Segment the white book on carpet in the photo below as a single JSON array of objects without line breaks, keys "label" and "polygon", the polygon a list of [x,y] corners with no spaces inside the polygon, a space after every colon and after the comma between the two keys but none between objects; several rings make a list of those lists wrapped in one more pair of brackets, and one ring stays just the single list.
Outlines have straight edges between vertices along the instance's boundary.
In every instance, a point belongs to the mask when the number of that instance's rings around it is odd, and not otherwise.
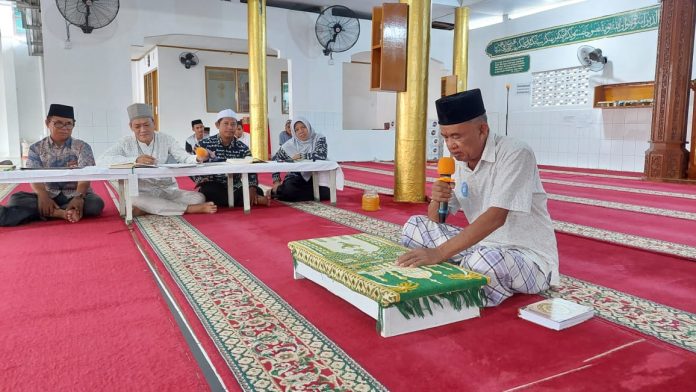
[{"label": "white book on carpet", "polygon": [[521,318],[554,330],[561,330],[576,325],[589,319],[594,316],[594,310],[592,307],[578,304],[574,302],[558,298],[551,298],[531,304],[519,309],[518,315]]}]

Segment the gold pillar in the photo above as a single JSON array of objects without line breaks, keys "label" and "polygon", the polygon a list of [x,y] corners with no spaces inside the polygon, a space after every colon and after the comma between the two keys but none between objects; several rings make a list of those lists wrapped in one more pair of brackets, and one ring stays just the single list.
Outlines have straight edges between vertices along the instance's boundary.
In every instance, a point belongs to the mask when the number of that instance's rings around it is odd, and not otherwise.
[{"label": "gold pillar", "polygon": [[467,90],[468,64],[469,18],[469,7],[458,7],[455,11],[455,24],[454,33],[453,56],[453,73],[457,78],[456,91],[461,92]]},{"label": "gold pillar", "polygon": [[423,202],[425,198],[425,150],[427,106],[429,53],[431,18],[431,0],[400,0],[409,6],[408,17],[407,42],[407,50],[406,91],[397,93],[395,160],[394,199],[400,202]]},{"label": "gold pillar", "polygon": [[268,158],[267,88],[266,51],[266,0],[248,0],[248,7],[249,85],[250,127],[251,150],[253,157],[265,160]]}]

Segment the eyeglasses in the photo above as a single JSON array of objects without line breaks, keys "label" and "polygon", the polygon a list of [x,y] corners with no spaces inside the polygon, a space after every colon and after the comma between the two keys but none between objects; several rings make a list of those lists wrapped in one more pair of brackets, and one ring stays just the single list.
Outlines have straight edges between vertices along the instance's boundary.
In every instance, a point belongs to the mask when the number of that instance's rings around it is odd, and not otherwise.
[{"label": "eyeglasses", "polygon": [[52,122],[54,126],[55,127],[59,129],[67,129],[69,130],[74,128],[75,124],[71,122],[65,123],[64,123],[60,121],[54,121]]}]

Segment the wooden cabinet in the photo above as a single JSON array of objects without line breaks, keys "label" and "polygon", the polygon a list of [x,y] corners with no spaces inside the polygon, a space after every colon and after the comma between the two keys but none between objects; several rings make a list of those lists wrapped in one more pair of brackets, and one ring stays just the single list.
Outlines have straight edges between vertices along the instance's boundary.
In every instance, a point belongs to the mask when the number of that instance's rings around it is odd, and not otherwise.
[{"label": "wooden cabinet", "polygon": [[457,93],[457,75],[449,75],[447,76],[441,77],[441,97],[452,95]]},{"label": "wooden cabinet", "polygon": [[408,5],[400,3],[386,3],[379,7],[373,7],[371,46],[371,90],[384,91],[396,91],[403,92],[406,88],[406,65],[407,43],[408,11]]},{"label": "wooden cabinet", "polygon": [[644,107],[651,107],[654,99],[654,82],[636,82],[634,83],[629,83],[613,84],[596,86],[594,93],[594,102],[593,107],[598,108],[621,108]]}]

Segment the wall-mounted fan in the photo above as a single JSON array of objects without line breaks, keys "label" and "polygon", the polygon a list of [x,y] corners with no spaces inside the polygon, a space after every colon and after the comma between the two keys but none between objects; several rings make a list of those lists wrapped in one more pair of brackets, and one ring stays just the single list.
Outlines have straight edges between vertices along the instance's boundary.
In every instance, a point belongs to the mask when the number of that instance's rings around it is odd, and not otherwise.
[{"label": "wall-mounted fan", "polygon": [[601,49],[586,45],[583,45],[578,49],[577,54],[578,59],[583,66],[588,68],[593,71],[598,71],[602,70],[607,62],[607,57],[603,56]]},{"label": "wall-mounted fan", "polygon": [[196,66],[199,62],[199,60],[195,53],[189,52],[182,52],[179,56],[180,63],[187,69],[189,69],[194,66]]},{"label": "wall-mounted fan", "polygon": [[345,6],[335,5],[323,10],[319,15],[316,21],[315,27],[315,31],[318,41],[324,49],[323,54],[330,57],[333,52],[342,52],[351,48],[358,40],[360,33],[360,24],[354,12]]},{"label": "wall-mounted fan", "polygon": [[56,4],[62,16],[70,23],[81,28],[84,33],[89,34],[95,29],[105,27],[113,21],[118,13],[120,5],[119,0],[56,0]]}]

